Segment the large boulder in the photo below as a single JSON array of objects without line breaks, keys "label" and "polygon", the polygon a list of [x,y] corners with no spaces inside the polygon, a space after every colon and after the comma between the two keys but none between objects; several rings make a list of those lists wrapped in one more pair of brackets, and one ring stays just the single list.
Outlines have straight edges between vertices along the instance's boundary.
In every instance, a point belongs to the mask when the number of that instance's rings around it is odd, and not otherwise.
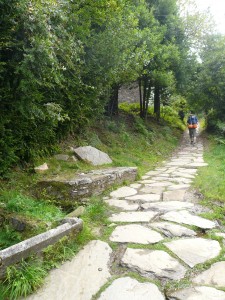
[{"label": "large boulder", "polygon": [[86,161],[96,166],[106,164],[111,164],[112,162],[112,161],[108,155],[108,154],[105,153],[91,146],[85,146],[83,147],[75,148],[74,151],[77,156],[82,160]]}]

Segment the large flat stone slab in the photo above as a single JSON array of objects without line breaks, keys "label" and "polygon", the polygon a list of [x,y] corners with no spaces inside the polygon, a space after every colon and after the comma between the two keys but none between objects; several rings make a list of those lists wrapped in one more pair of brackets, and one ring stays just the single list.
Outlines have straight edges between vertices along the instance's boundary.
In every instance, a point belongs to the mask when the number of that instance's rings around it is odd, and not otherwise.
[{"label": "large flat stone slab", "polygon": [[173,166],[186,167],[189,163],[190,162],[177,161],[173,161],[175,162],[171,162],[167,163],[167,166]]},{"label": "large flat stone slab", "polygon": [[156,300],[165,300],[165,296],[161,293],[156,285],[151,283],[141,283],[136,280],[129,277],[123,277],[125,278],[120,278],[115,280],[105,291],[101,293],[101,296],[97,299],[102,300],[151,300],[149,299]]},{"label": "large flat stone slab", "polygon": [[186,237],[195,236],[196,234],[196,232],[192,230],[180,225],[174,224],[167,222],[154,222],[156,223],[151,223],[150,226],[155,229],[157,229],[162,232],[165,236],[170,237]]},{"label": "large flat stone slab", "polygon": [[124,198],[127,200],[138,201],[146,202],[150,202],[159,201],[160,199],[160,195],[158,194],[139,194],[132,196]]},{"label": "large flat stone slab", "polygon": [[191,179],[195,178],[195,176],[191,174],[186,174],[186,173],[182,171],[183,172],[180,171],[176,171],[178,172],[173,172],[173,173],[171,177],[181,177]]},{"label": "large flat stone slab", "polygon": [[141,186],[141,184],[137,183],[132,183],[134,184],[130,184],[130,187],[135,189],[139,189]]},{"label": "large flat stone slab", "polygon": [[130,223],[139,222],[149,222],[159,213],[155,212],[120,212],[122,213],[114,214],[109,218],[110,221],[115,222],[132,222]]},{"label": "large flat stone slab", "polygon": [[172,191],[177,190],[187,190],[190,186],[190,184],[176,184],[178,185],[174,184],[172,185],[170,185],[167,189]]},{"label": "large flat stone slab", "polygon": [[127,249],[122,259],[122,264],[133,270],[138,270],[138,272],[144,276],[152,278],[156,277],[162,280],[178,280],[184,277],[186,270],[177,260],[173,258],[167,253],[163,251],[159,250],[135,249],[127,248]]},{"label": "large flat stone slab", "polygon": [[137,194],[137,190],[133,188],[124,186],[124,187],[119,188],[116,190],[110,193],[110,196],[113,198],[121,198],[131,196]]},{"label": "large flat stone slab", "polygon": [[65,263],[61,267],[50,272],[45,285],[35,294],[25,299],[32,300],[39,300],[75,299],[90,300],[107,281],[111,277],[108,266],[112,250],[107,243],[95,240],[88,243],[72,260]]},{"label": "large flat stone slab", "polygon": [[110,200],[105,200],[105,201],[108,205],[116,207],[121,209],[125,211],[136,211],[139,207],[139,205],[135,203],[131,203],[128,201],[124,200],[112,199],[108,199]]},{"label": "large flat stone slab", "polygon": [[194,162],[190,164],[189,167],[193,168],[197,168],[201,167],[208,166],[208,163],[206,163]]},{"label": "large flat stone slab", "polygon": [[177,178],[172,178],[171,181],[175,183],[184,184],[189,184],[193,181],[191,179],[180,177],[175,177]]},{"label": "large flat stone slab", "polygon": [[189,225],[193,225],[200,228],[205,229],[211,229],[215,227],[216,226],[214,222],[211,221],[201,217],[192,215],[192,214],[185,210],[177,212],[175,211],[169,212],[165,214],[162,216],[161,217],[163,220],[177,222],[175,223],[180,223]]},{"label": "large flat stone slab", "polygon": [[175,292],[169,295],[168,294],[168,299],[171,300],[225,300],[225,292],[209,287],[201,286],[199,287],[194,287],[181,290]]},{"label": "large flat stone slab", "polygon": [[179,168],[178,171],[180,172],[184,172],[185,174],[189,174],[193,175],[197,173],[198,170],[193,168]]},{"label": "large flat stone slab", "polygon": [[194,207],[194,204],[189,202],[171,201],[166,201],[168,202],[164,202],[146,203],[141,205],[142,208],[146,209],[150,209],[156,211],[162,212],[166,212],[178,210],[186,209]]},{"label": "large flat stone slab", "polygon": [[82,160],[86,161],[96,166],[106,164],[111,164],[112,162],[112,161],[108,155],[108,154],[105,153],[91,146],[85,146],[83,147],[79,147],[74,149],[75,154]]},{"label": "large flat stone slab", "polygon": [[203,272],[197,276],[193,279],[193,282],[200,285],[211,285],[217,287],[225,288],[225,261],[222,261],[215,263],[207,270]]},{"label": "large flat stone slab", "polygon": [[172,183],[167,181],[168,182],[166,182],[160,181],[162,182],[157,182],[148,184],[148,186],[153,187],[167,187],[171,185],[172,185]]},{"label": "large flat stone slab", "polygon": [[150,171],[145,174],[148,176],[154,176],[159,174],[162,172],[159,170],[152,170],[154,171]]},{"label": "large flat stone slab", "polygon": [[115,228],[113,232],[110,237],[110,240],[114,242],[127,243],[152,244],[163,240],[163,237],[157,232],[141,225],[131,224],[129,225],[119,226]]},{"label": "large flat stone slab", "polygon": [[210,259],[214,258],[219,255],[221,248],[218,242],[214,240],[210,240],[201,238],[190,238],[186,239],[182,239],[170,242],[164,243],[169,249],[173,252],[182,260],[188,265],[191,267],[191,268],[200,263],[203,263]]},{"label": "large flat stone slab", "polygon": [[186,191],[184,190],[175,190],[173,191],[169,191],[163,192],[163,201],[182,201],[184,200],[184,196]]},{"label": "large flat stone slab", "polygon": [[148,194],[157,194],[161,195],[162,193],[165,189],[165,187],[151,187],[147,185],[144,186],[144,187],[140,189],[140,192]]}]

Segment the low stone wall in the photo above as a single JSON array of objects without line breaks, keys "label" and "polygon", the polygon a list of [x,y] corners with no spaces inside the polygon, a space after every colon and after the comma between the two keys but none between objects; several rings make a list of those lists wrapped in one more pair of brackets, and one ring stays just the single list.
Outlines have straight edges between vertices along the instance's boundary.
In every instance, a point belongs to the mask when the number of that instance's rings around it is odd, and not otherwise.
[{"label": "low stone wall", "polygon": [[64,223],[55,228],[26,240],[5,249],[0,251],[0,277],[3,277],[5,273],[7,267],[16,263],[23,259],[24,259],[33,254],[37,253],[48,246],[53,244],[63,237],[69,234],[76,234],[82,230],[83,226],[83,220],[76,218],[68,218],[62,221]]},{"label": "low stone wall", "polygon": [[64,201],[70,202],[73,204],[76,202],[82,202],[82,198],[88,197],[88,196],[101,194],[105,190],[114,184],[121,184],[125,181],[132,182],[134,181],[137,175],[137,167],[119,167],[117,168],[113,168],[107,169],[97,170],[84,174],[77,175],[73,177],[69,178],[62,178],[50,179],[38,182],[38,190],[40,193],[44,192],[44,194],[49,196],[54,199],[62,201],[62,206]]}]

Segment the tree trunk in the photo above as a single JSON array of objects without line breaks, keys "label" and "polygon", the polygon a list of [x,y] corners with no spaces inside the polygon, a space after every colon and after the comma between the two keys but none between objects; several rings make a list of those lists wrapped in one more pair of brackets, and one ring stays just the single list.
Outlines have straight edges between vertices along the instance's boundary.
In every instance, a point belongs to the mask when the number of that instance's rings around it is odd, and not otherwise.
[{"label": "tree trunk", "polygon": [[142,80],[140,77],[139,82],[139,95],[140,109],[140,117],[143,118],[144,118],[143,109],[143,103],[144,105],[143,100],[142,85]]},{"label": "tree trunk", "polygon": [[111,91],[109,101],[107,108],[107,115],[111,116],[116,115],[118,115],[118,103],[119,89],[119,85],[115,84],[114,86],[113,84]]},{"label": "tree trunk", "polygon": [[151,91],[151,80],[149,80],[148,85],[146,84],[147,91],[146,94],[145,104],[145,108],[144,112],[145,110],[145,114],[144,116],[146,120],[147,118],[148,107]]},{"label": "tree trunk", "polygon": [[157,120],[161,119],[160,118],[160,87],[156,82],[155,86],[154,95],[154,112],[156,115]]}]

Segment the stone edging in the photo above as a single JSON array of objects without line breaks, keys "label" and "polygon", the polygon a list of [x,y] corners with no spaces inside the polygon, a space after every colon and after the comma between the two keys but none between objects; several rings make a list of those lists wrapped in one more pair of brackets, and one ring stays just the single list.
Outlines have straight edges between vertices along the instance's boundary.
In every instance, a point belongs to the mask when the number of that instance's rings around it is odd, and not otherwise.
[{"label": "stone edging", "polygon": [[43,233],[21,242],[5,249],[0,251],[0,277],[4,276],[7,267],[18,262],[22,259],[24,259],[31,255],[40,251],[48,246],[53,244],[63,237],[71,233],[76,234],[83,229],[83,220],[76,218],[68,218],[62,221],[63,224],[55,228]]}]

